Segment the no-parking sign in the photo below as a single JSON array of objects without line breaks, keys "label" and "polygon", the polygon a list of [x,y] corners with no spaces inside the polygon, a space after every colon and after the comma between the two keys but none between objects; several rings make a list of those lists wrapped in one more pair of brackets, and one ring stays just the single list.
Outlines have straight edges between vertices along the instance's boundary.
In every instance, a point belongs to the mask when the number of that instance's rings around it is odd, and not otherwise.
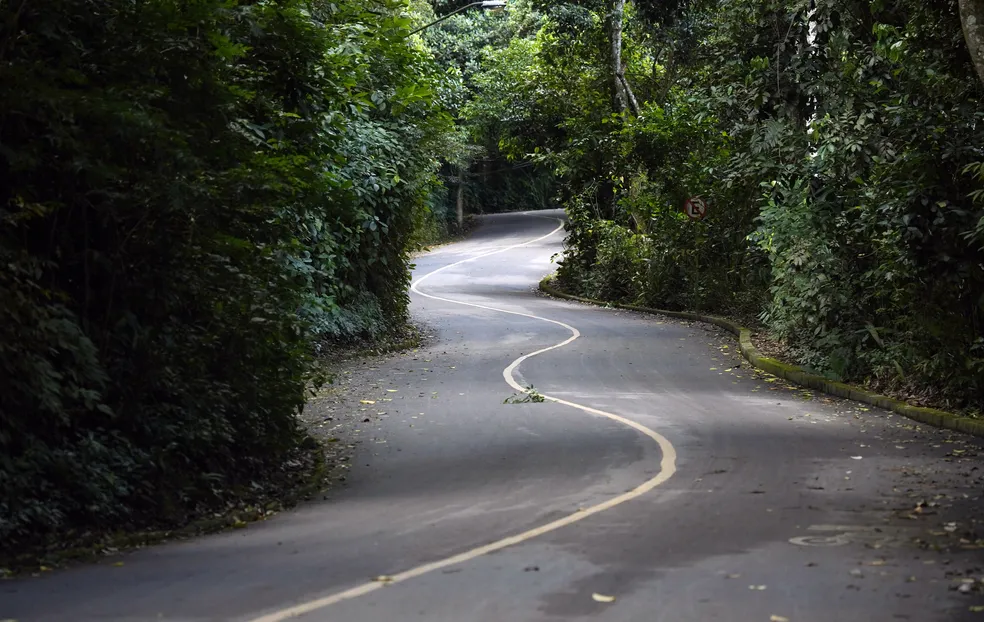
[{"label": "no-parking sign", "polygon": [[707,215],[707,205],[706,201],[698,197],[689,197],[684,204],[684,212],[691,220],[701,220]]}]

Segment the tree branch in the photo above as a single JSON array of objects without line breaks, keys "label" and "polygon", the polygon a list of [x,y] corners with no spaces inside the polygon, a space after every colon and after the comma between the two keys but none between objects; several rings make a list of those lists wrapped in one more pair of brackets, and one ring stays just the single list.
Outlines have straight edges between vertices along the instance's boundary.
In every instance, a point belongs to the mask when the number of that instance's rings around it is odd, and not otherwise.
[{"label": "tree branch", "polygon": [[631,88],[624,75],[624,70],[619,70],[618,77],[622,85],[633,113],[636,117],[641,115],[641,108]]}]

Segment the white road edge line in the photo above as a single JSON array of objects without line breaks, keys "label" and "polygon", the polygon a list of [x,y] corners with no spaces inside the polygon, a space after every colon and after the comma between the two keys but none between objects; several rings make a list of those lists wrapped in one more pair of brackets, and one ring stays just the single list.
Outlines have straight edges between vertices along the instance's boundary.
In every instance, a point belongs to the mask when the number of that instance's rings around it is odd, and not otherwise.
[{"label": "white road edge line", "polygon": [[[676,451],[672,444],[657,432],[639,423],[618,415],[543,394],[545,399],[619,422],[638,431],[659,444],[662,456],[659,473],[630,491],[533,529],[439,560],[422,565],[390,576],[387,581],[374,581],[323,597],[282,609],[254,619],[249,622],[277,622],[304,615],[340,602],[368,594],[387,585],[404,581],[515,545],[572,524],[641,496],[667,481],[676,471]],[[556,229],[543,236],[452,263],[425,274],[412,283],[411,290],[416,294],[435,300],[535,319],[558,325],[570,331],[572,335],[564,341],[519,357],[503,370],[503,377],[510,387],[520,392],[528,391],[516,381],[513,374],[522,362],[532,357],[568,345],[581,335],[575,327],[559,321],[534,315],[440,297],[420,291],[418,286],[431,276],[465,263],[532,244],[547,239],[563,228],[563,220],[549,218],[560,223]],[[536,218],[548,218],[543,216],[532,216]]]}]

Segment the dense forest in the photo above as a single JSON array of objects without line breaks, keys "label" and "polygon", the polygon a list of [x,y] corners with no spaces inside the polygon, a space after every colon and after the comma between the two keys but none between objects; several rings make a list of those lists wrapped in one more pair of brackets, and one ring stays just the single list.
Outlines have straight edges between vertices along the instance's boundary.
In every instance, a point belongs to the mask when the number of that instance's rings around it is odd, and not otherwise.
[{"label": "dense forest", "polygon": [[[973,1],[739,0],[659,2],[517,0],[510,5],[528,24],[511,34],[508,44],[487,48],[464,116],[479,144],[494,145],[508,161],[527,162],[551,172],[554,195],[571,220],[559,279],[569,290],[592,297],[671,309],[699,310],[755,319],[784,344],[795,361],[832,378],[857,382],[948,408],[979,412],[984,404],[984,174],[984,94],[970,50],[981,60],[980,20],[973,21]],[[708,204],[707,218],[694,222],[684,214],[684,202],[695,195]]]},{"label": "dense forest", "polygon": [[[25,545],[73,530],[179,524],[276,485],[275,473],[305,445],[296,417],[319,378],[320,345],[382,338],[406,326],[411,255],[422,243],[444,239],[460,226],[456,201],[472,212],[564,206],[570,219],[560,283],[590,297],[756,318],[802,364],[826,375],[973,413],[984,407],[984,91],[973,58],[984,61],[983,34],[960,19],[976,3],[952,0],[509,0],[507,11],[466,10],[415,35],[413,31],[470,3],[459,0],[7,0],[0,11],[0,541]],[[691,221],[681,207],[693,195],[707,201],[707,218]]]},{"label": "dense forest", "polygon": [[376,337],[401,327],[407,316],[410,253],[418,242],[440,236],[448,228],[446,192],[438,175],[443,162],[464,144],[447,104],[458,87],[410,28],[425,19],[400,0],[281,0],[270,2],[211,0],[12,0],[0,9],[0,415],[0,537],[7,548],[75,528],[178,523],[263,489],[304,439],[295,419],[318,375],[313,359],[321,342]]}]

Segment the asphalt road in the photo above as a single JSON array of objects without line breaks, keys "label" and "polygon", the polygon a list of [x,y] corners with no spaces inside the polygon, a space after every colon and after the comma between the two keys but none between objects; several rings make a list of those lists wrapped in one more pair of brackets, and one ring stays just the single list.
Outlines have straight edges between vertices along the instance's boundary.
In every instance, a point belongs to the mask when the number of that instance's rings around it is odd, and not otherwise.
[{"label": "asphalt road", "polygon": [[[355,455],[343,489],[329,497],[235,532],[154,547],[93,564],[0,583],[0,620],[300,620],[350,622],[538,622],[572,620],[671,622],[984,621],[981,550],[977,524],[982,482],[978,442],[851,403],[815,395],[746,369],[731,338],[695,324],[549,299],[534,291],[563,242],[557,212],[488,216],[473,237],[418,258],[412,308],[436,336],[429,347],[360,364],[345,376]],[[548,399],[542,402],[502,403],[529,384]]]}]

